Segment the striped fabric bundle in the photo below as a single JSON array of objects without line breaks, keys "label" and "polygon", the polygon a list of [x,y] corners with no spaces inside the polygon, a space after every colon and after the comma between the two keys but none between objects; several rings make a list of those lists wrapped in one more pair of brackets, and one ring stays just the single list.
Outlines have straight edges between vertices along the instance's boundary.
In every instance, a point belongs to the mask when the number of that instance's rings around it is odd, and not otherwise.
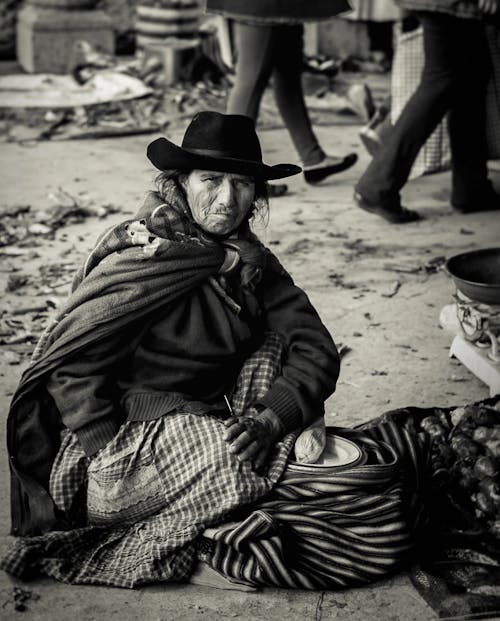
[{"label": "striped fabric bundle", "polygon": [[[355,441],[365,452],[368,458],[364,464],[326,474],[297,473],[284,465],[294,437],[292,433],[281,446],[266,477],[255,476],[247,465],[239,467],[211,428],[221,424],[211,417],[190,417],[191,440],[179,442],[178,426],[190,416],[178,414],[148,423],[134,423],[135,427],[147,425],[168,426],[170,433],[160,434],[166,442],[164,449],[181,464],[180,455],[185,454],[185,464],[203,448],[210,460],[200,454],[198,459],[211,464],[207,475],[193,489],[195,496],[179,493],[188,483],[187,474],[170,476],[168,464],[160,475],[162,496],[168,491],[169,503],[161,512],[128,524],[120,516],[118,523],[57,531],[36,537],[18,538],[0,564],[1,568],[19,577],[41,573],[65,582],[85,584],[104,584],[131,588],[151,582],[187,580],[194,570],[197,557],[228,578],[254,586],[274,586],[310,589],[342,588],[365,584],[394,572],[414,546],[416,529],[424,522],[421,513],[423,484],[421,473],[428,471],[426,446],[420,437],[392,423],[384,423],[362,432],[336,428],[329,430]],[[216,525],[204,530],[203,523]]]},{"label": "striped fabric bundle", "polygon": [[425,522],[422,512],[422,473],[426,471],[428,453],[425,441],[392,423],[385,423],[362,432],[337,429],[329,430],[355,441],[369,456],[365,464],[341,470],[337,473],[297,473],[288,468],[269,498],[262,502],[243,520],[207,530],[203,535],[200,558],[214,569],[230,579],[252,585],[270,585],[289,588],[317,589],[338,588],[365,584],[383,577],[397,568],[414,546],[414,531]]}]

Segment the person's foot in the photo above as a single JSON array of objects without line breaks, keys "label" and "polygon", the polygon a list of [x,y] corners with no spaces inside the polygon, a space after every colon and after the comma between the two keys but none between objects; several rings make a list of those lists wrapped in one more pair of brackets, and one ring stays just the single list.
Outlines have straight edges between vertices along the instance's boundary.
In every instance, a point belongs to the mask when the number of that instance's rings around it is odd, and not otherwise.
[{"label": "person's foot", "polygon": [[355,192],[354,197],[354,201],[357,206],[369,213],[380,216],[390,223],[395,224],[400,224],[418,221],[422,218],[419,213],[402,206],[399,201],[395,202],[392,204],[375,204],[368,201],[359,193]]},{"label": "person's foot", "polygon": [[303,173],[306,182],[313,185],[321,182],[329,176],[346,170],[354,165],[358,158],[357,153],[351,153],[344,157],[340,157],[326,156],[320,163],[310,166],[303,166]]},{"label": "person's foot", "polygon": [[359,136],[361,141],[370,155],[373,157],[379,150],[381,146],[381,141],[380,137],[376,131],[365,125],[359,132]]},{"label": "person's foot", "polygon": [[496,211],[500,210],[500,194],[498,194],[492,189],[483,198],[479,197],[477,199],[474,203],[452,204],[453,209],[462,214],[467,214],[476,213],[484,211]]},{"label": "person's foot", "polygon": [[286,194],[288,190],[287,184],[269,184],[268,182],[267,187],[268,197],[273,198],[280,197]]}]

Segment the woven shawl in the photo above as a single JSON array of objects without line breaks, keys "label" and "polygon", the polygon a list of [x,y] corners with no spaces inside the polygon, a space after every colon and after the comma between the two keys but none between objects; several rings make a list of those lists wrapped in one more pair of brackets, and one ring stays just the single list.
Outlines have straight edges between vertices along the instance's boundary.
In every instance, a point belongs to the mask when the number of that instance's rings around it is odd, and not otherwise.
[{"label": "woven shawl", "polygon": [[[11,473],[11,509],[13,534],[29,534],[49,530],[57,522],[52,501],[46,490],[51,465],[59,447],[60,416],[44,385],[44,380],[55,367],[97,341],[119,331],[123,331],[139,320],[145,320],[155,311],[206,282],[211,282],[221,297],[231,305],[231,301],[215,278],[225,258],[225,250],[219,241],[204,234],[191,219],[188,207],[176,186],[172,182],[161,200],[158,194],[150,193],[137,218],[123,222],[107,231],[99,240],[75,278],[71,296],[44,333],[35,349],[31,364],[24,373],[12,400],[7,423],[7,440]],[[239,234],[245,244],[263,249],[245,223]]]}]

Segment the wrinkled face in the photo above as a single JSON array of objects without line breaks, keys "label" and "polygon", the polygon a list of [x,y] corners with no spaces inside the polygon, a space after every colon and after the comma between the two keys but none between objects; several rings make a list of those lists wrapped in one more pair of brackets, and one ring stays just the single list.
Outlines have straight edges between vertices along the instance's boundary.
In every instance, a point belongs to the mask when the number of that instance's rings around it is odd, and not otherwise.
[{"label": "wrinkled face", "polygon": [[194,220],[206,232],[216,235],[225,235],[237,229],[247,215],[252,205],[255,195],[255,183],[252,177],[239,174],[200,170],[195,170],[180,179],[186,193],[188,203]]}]

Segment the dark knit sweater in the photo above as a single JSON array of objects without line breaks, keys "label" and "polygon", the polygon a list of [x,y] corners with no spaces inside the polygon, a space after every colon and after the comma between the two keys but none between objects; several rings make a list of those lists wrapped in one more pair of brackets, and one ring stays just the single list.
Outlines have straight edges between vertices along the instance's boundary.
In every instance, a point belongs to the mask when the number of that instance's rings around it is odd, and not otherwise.
[{"label": "dark knit sweater", "polygon": [[76,358],[65,362],[53,372],[47,386],[66,426],[77,434],[86,453],[91,455],[101,448],[113,437],[123,420],[149,420],[168,413],[187,402],[196,401],[217,407],[232,387],[246,357],[260,345],[265,331],[274,331],[282,337],[287,352],[281,375],[260,402],[274,411],[283,423],[286,430],[307,426],[316,417],[324,412],[323,402],[334,390],[339,371],[339,357],[332,339],[303,291],[296,286],[274,257],[269,257],[268,266],[253,294],[235,288],[233,295],[242,308],[237,314],[208,283],[204,284],[157,312],[147,325],[136,325],[94,344]]}]

